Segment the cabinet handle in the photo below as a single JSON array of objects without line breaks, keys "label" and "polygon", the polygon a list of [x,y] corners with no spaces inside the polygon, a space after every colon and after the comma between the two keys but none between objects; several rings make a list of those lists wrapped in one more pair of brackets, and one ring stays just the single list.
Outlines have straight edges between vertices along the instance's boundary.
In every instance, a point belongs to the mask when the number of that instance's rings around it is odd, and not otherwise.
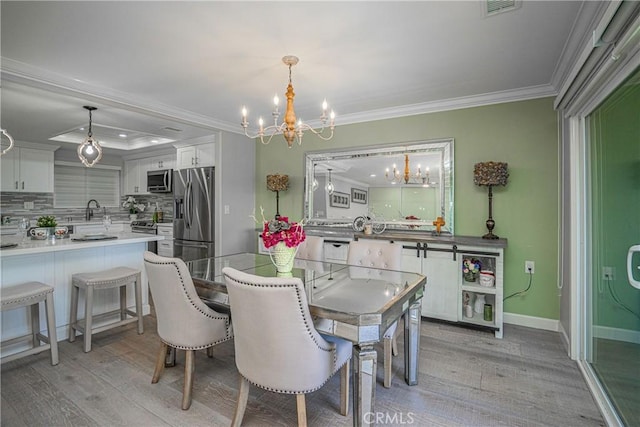
[{"label": "cabinet handle", "polygon": [[25,184],[23,180],[22,182],[22,190],[26,189],[25,188]]},{"label": "cabinet handle", "polygon": [[427,243],[423,243],[423,258],[427,259],[427,251],[428,247]]},{"label": "cabinet handle", "polygon": [[195,164],[197,165],[199,162],[199,160],[197,156],[195,158]]},{"label": "cabinet handle", "polygon": [[157,167],[162,168],[163,166],[163,161],[159,161],[159,166]]},{"label": "cabinet handle", "polygon": [[195,165],[195,159],[193,156],[192,159],[191,164],[194,165]]},{"label": "cabinet handle", "polygon": [[17,181],[15,181],[15,189],[18,190],[19,188],[19,182]]},{"label": "cabinet handle", "polygon": [[453,256],[453,261],[456,261],[457,255],[457,245],[454,244],[452,248]]}]

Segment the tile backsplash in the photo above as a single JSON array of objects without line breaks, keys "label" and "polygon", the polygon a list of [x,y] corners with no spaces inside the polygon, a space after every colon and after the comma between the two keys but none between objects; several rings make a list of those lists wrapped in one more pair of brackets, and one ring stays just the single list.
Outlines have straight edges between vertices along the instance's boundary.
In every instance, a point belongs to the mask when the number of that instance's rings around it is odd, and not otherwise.
[{"label": "tile backsplash", "polygon": [[[25,217],[34,220],[43,215],[54,215],[60,224],[71,222],[81,222],[85,220],[85,208],[54,208],[54,197],[53,193],[0,192],[0,213],[2,217],[3,225],[9,219],[9,223],[16,222],[18,218]],[[169,194],[159,194],[135,195],[137,203],[148,205],[146,209],[137,215],[139,219],[152,219],[156,202],[163,212],[165,222],[172,221],[173,217],[173,196]],[[115,220],[129,220],[129,214],[126,208],[121,207],[127,196],[122,196],[119,207],[110,207],[97,209],[93,208],[94,219],[100,219],[105,212]],[[25,209],[25,204],[33,203],[33,209]]]}]

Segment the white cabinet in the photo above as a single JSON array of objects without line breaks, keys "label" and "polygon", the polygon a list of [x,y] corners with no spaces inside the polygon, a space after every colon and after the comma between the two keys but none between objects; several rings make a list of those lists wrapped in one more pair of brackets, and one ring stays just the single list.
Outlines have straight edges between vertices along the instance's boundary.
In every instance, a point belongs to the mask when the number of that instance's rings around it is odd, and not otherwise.
[{"label": "white cabinet", "polygon": [[[422,302],[422,316],[455,322],[472,324],[494,329],[496,338],[503,338],[503,249],[492,245],[483,246],[479,245],[474,246],[445,244],[402,242],[403,246],[403,269],[424,274],[426,278],[425,292]],[[473,279],[463,274],[463,264],[466,260],[479,264],[481,270],[493,273],[492,285],[482,286],[478,275]],[[485,321],[485,303],[490,313]],[[475,303],[483,299],[485,301],[476,308]],[[464,306],[471,305],[471,311]]]},{"label": "white cabinet", "polygon": [[215,166],[215,143],[212,142],[203,144],[181,147],[177,148],[177,169],[184,169],[196,167]]},{"label": "white cabinet", "polygon": [[147,194],[147,169],[148,159],[138,159],[136,160],[128,160],[124,162],[123,191],[124,195]]},{"label": "white cabinet", "polygon": [[155,156],[147,159],[146,170],[158,170],[171,169],[175,169],[176,161],[176,155],[164,155],[162,156]]},{"label": "white cabinet", "polygon": [[453,251],[447,251],[445,246],[430,244],[426,246],[420,243],[403,243],[403,269],[423,274],[427,277],[424,296],[422,302],[422,316],[451,321],[458,321],[458,300],[459,296],[458,277],[458,263],[454,258]]},{"label": "white cabinet", "polygon": [[[458,305],[458,318],[460,322],[489,327],[495,330],[495,335],[498,339],[503,337],[503,252],[502,248],[492,249],[477,247],[463,247],[459,254],[459,265],[458,280],[460,284],[460,299]],[[488,280],[482,280],[479,273],[473,278],[463,273],[463,264],[467,260],[480,263],[480,270],[485,272],[482,276]],[[467,309],[465,305],[470,305],[472,309]],[[478,304],[483,299],[484,303]]]},{"label": "white cabinet", "polygon": [[14,147],[0,158],[1,180],[0,188],[2,191],[23,192],[54,192],[54,174],[53,170],[54,164],[54,153],[50,151],[19,147]]},{"label": "white cabinet", "polygon": [[157,249],[158,255],[168,257],[174,257],[173,244],[173,223],[162,223],[157,225],[157,229],[158,235],[162,235],[166,239],[158,241],[157,245]]}]

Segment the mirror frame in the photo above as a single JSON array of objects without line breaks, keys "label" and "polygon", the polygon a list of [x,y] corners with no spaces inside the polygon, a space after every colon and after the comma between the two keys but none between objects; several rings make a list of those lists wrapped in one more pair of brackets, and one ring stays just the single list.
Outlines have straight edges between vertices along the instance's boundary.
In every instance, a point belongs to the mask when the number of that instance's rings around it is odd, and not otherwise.
[{"label": "mirror frame", "polygon": [[[440,214],[447,224],[442,227],[442,232],[453,235],[454,231],[454,138],[442,138],[440,139],[367,146],[339,150],[306,152],[304,158],[305,178],[304,217],[309,225],[326,225],[352,227],[352,223],[341,220],[311,217],[311,201],[313,192],[312,185],[314,178],[314,164],[325,161],[335,161],[343,159],[363,158],[381,156],[396,156],[404,154],[421,153],[440,153],[440,173],[439,178],[440,202]],[[423,221],[422,226],[418,231],[436,230],[432,223],[436,218]],[[406,225],[400,221],[385,221],[387,228],[398,226],[406,229]]]}]

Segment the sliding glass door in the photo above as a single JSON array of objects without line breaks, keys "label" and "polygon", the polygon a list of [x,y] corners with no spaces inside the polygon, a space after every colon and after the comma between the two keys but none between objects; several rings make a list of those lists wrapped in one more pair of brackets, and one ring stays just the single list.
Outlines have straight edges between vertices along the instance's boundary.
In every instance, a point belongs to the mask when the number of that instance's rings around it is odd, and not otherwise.
[{"label": "sliding glass door", "polygon": [[640,201],[640,69],[624,82],[594,111],[588,116],[589,178],[590,183],[589,190],[590,243],[587,256],[591,274],[590,305],[590,321],[587,348],[588,360],[596,376],[623,423],[628,426],[640,426]]}]

